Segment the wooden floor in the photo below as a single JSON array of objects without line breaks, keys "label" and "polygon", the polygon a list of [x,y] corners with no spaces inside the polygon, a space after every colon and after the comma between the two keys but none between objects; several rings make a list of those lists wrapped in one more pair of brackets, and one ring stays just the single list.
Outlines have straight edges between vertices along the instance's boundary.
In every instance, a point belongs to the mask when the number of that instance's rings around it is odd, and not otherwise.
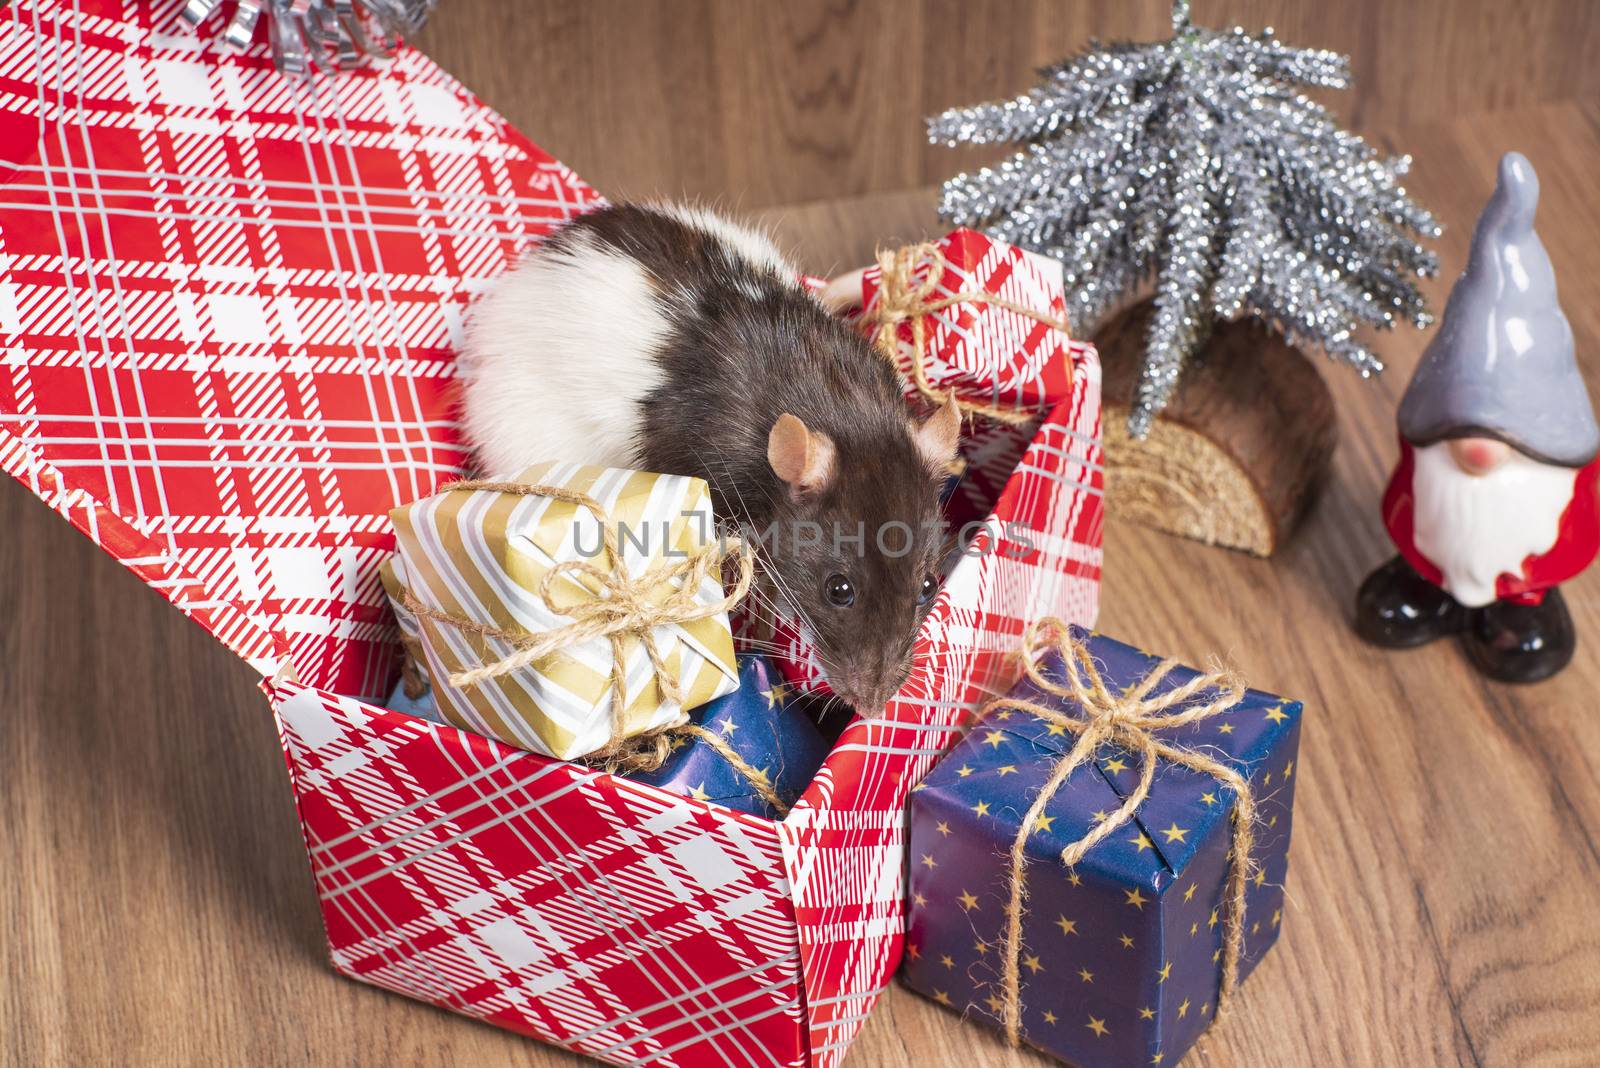
[{"label": "wooden floor", "polygon": [[[1280,945],[1243,989],[1237,1011],[1185,1064],[1273,1066],[1594,1065],[1600,1062],[1600,573],[1567,588],[1584,639],[1577,662],[1555,682],[1521,690],[1482,682],[1449,644],[1395,656],[1363,648],[1346,625],[1354,587],[1389,552],[1375,504],[1396,452],[1391,413],[1426,337],[1405,331],[1383,340],[1393,372],[1373,384],[1329,366],[1343,433],[1332,481],[1305,529],[1276,560],[1259,561],[1110,522],[1106,534],[1103,630],[1190,660],[1226,653],[1260,685],[1308,704],[1287,911]],[[270,718],[251,672],[10,482],[0,487],[0,587],[11,606],[0,624],[0,1060],[13,1065],[575,1065],[578,1058],[336,977],[325,962],[319,919]],[[1415,191],[1452,226],[1442,245],[1447,279],[1455,276],[1501,149],[1517,147],[1533,158],[1545,186],[1539,226],[1556,266],[1593,392],[1600,397],[1600,102],[1466,117],[1400,132],[1395,143],[1418,157]],[[887,993],[846,1062],[850,1068],[1043,1065],[1042,1057],[1009,1051],[991,1034],[898,987]],[[773,213],[813,270],[858,264],[876,243],[932,232],[927,191]]]}]

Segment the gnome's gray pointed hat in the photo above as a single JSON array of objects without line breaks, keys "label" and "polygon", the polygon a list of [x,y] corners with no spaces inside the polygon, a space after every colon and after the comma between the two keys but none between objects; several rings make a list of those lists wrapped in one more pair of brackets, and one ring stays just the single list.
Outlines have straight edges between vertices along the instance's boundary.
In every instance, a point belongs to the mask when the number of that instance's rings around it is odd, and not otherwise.
[{"label": "gnome's gray pointed hat", "polygon": [[1600,450],[1600,429],[1575,357],[1572,331],[1558,303],[1553,269],[1533,225],[1539,190],[1538,179],[1527,158],[1512,151],[1501,158],[1497,188],[1477,222],[1467,266],[1452,290],[1439,331],[1424,353],[1402,401],[1399,414],[1399,432],[1413,445],[1426,445],[1445,438],[1480,435],[1497,438],[1538,460],[1576,467],[1590,462]]}]

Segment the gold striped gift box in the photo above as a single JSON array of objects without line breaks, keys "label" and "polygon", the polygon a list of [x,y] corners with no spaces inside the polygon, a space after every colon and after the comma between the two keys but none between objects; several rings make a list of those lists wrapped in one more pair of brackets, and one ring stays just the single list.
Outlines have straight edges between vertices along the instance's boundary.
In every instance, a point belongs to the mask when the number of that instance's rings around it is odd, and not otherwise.
[{"label": "gold striped gift box", "polygon": [[[398,542],[386,581],[406,633],[418,636],[439,708],[450,723],[550,757],[574,760],[612,742],[613,641],[604,637],[578,641],[521,669],[463,686],[451,685],[450,677],[501,661],[519,651],[515,643],[405,610],[404,593],[435,614],[470,621],[507,635],[534,636],[571,626],[575,607],[606,595],[600,573],[614,565],[604,558],[602,521],[612,528],[626,577],[637,580],[655,564],[682,560],[711,548],[717,533],[707,486],[700,479],[563,463],[530,466],[513,481],[526,486],[553,486],[595,499],[605,519],[581,504],[540,495],[481,489],[451,489],[390,512]],[[726,610],[702,618],[656,627],[651,633],[667,674],[676,680],[681,702],[662,694],[645,641],[628,634],[615,646],[623,652],[626,702],[622,718],[622,737],[684,722],[687,710],[738,689],[738,672]],[[700,584],[694,600],[711,606],[724,600],[724,591],[715,569]],[[549,571],[570,560],[596,566],[564,569],[549,585],[549,604],[539,590]],[[668,579],[647,597],[658,604],[678,590]]]}]

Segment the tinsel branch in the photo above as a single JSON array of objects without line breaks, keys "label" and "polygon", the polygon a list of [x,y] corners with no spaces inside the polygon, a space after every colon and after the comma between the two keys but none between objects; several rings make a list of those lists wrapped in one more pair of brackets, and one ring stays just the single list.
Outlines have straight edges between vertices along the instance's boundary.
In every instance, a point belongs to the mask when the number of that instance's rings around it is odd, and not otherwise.
[{"label": "tinsel branch", "polygon": [[1009,143],[1019,149],[1006,160],[944,183],[940,215],[1061,260],[1069,290],[1069,313],[1078,332],[1088,332],[1137,287],[1154,278],[1155,304],[1129,427],[1141,435],[1172,396],[1183,368],[1208,335],[1212,321],[1253,315],[1369,375],[1381,369],[1381,360],[1356,336],[1360,327],[1432,321],[1415,279],[1437,271],[1437,258],[1415,239],[1439,235],[1438,224],[1399,185],[1410,158],[1384,159],[1301,92],[1301,87],[1342,88],[1350,85],[1349,59],[1335,52],[1287,47],[1270,34],[1193,27],[1185,0],[1173,4],[1173,36],[1169,41],[1103,45],[1041,71],[1038,87],[1010,100],[949,110],[929,120],[929,140],[948,145]]}]

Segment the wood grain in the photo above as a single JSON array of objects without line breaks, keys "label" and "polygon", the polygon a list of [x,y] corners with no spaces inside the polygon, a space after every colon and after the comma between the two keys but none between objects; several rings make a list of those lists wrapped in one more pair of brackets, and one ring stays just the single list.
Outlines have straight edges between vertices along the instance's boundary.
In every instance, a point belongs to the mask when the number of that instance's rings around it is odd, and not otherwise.
[{"label": "wood grain", "polygon": [[[1326,493],[1298,536],[1271,560],[1248,559],[1113,521],[1107,527],[1103,629],[1192,661],[1224,653],[1259,684],[1308,702],[1284,939],[1242,990],[1238,1011],[1184,1062],[1192,1066],[1593,1066],[1600,1043],[1600,656],[1600,572],[1567,587],[1582,638],[1576,663],[1554,681],[1520,690],[1483,682],[1448,643],[1405,654],[1378,653],[1359,644],[1346,623],[1356,584],[1389,553],[1375,504],[1396,452],[1392,412],[1426,336],[1405,331],[1380,339],[1393,371],[1373,384],[1331,366],[1325,372],[1339,409],[1341,442]],[[337,977],[326,964],[313,892],[270,719],[248,670],[9,481],[0,487],[0,584],[11,605],[0,633],[0,1060],[7,1065],[578,1065],[578,1058]],[[1600,210],[1592,189],[1600,158],[1600,103],[1562,103],[1410,124],[1394,138],[1418,157],[1415,190],[1452,225],[1442,244],[1447,279],[1462,267],[1471,222],[1489,191],[1499,151],[1517,146],[1541,169],[1541,222],[1593,392],[1600,396]],[[1043,1057],[1007,1050],[993,1034],[897,987],[889,991],[846,1062],[848,1068],[1046,1065]],[[814,269],[861,262],[877,241],[932,232],[926,190],[774,212]]]},{"label": "wood grain", "polygon": [[[950,150],[925,144],[923,117],[944,108],[1014,95],[1033,85],[1033,69],[1081,50],[1089,38],[1147,40],[1170,32],[1168,0],[1090,3],[1049,0],[679,0],[521,0],[447,0],[416,42],[531,137],[611,196],[686,195],[752,208],[917,187],[998,156],[995,150]],[[1195,0],[1195,22],[1212,26],[1274,27],[1286,43],[1350,53],[1357,82],[1352,90],[1319,95],[1359,131],[1394,129],[1400,124],[1600,92],[1600,6],[1585,0],[1410,0],[1350,0],[1318,4],[1279,0]]]},{"label": "wood grain", "polygon": [[1182,386],[1143,441],[1132,439],[1125,426],[1141,372],[1154,302],[1146,299],[1123,310],[1092,335],[1101,357],[1105,404],[1102,418],[1108,511],[1155,529],[1265,556],[1273,555],[1303,517],[1324,479],[1336,441],[1337,426],[1332,398],[1308,359],[1257,319],[1218,323],[1184,372]]}]

